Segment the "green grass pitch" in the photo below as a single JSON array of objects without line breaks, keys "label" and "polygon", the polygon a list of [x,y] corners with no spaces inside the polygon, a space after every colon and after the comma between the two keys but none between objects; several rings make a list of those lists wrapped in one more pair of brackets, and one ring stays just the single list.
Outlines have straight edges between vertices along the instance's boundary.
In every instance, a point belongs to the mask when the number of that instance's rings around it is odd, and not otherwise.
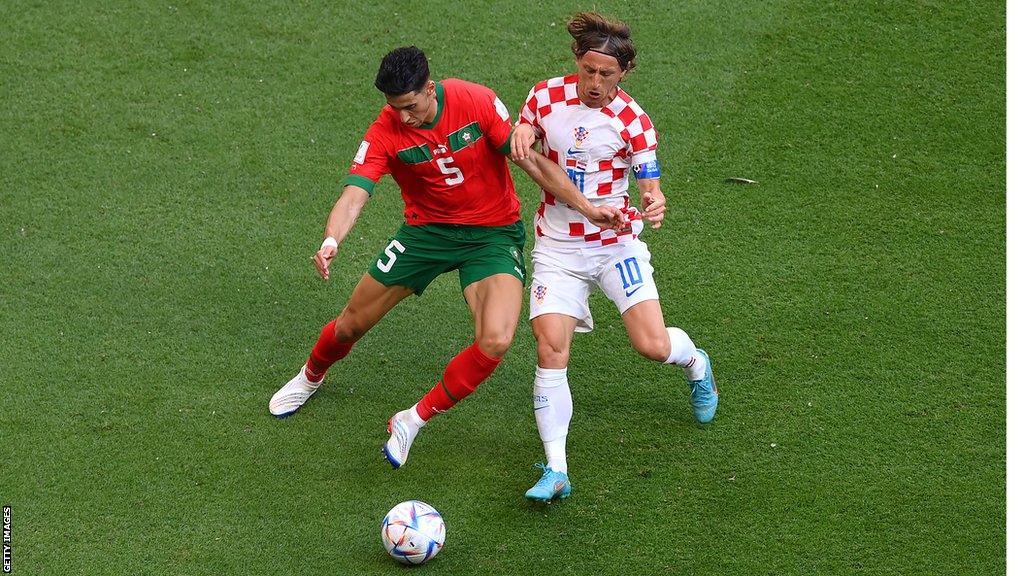
[{"label": "green grass pitch", "polygon": [[[998,574],[1006,572],[1006,301],[1005,4],[919,1],[619,2],[600,6],[633,25],[639,66],[624,84],[658,126],[669,213],[665,228],[647,231],[666,315],[712,354],[722,394],[718,417],[706,428],[693,424],[680,374],[634,355],[611,303],[594,299],[596,332],[576,338],[570,370],[576,409],[569,445],[573,497],[550,507],[531,506],[522,497],[543,457],[532,416],[533,345],[525,315],[508,358],[474,396],[424,429],[403,469],[393,472],[380,456],[388,416],[416,401],[473,333],[455,278],[441,278],[423,297],[406,301],[329,373],[326,387],[295,417],[277,421],[266,412],[269,396],[300,367],[321,326],[339,311],[355,282],[401,220],[401,202],[390,178],[379,187],[324,284],[308,262],[364,130],[384,102],[371,83],[381,56],[394,46],[416,44],[428,53],[435,77],[459,77],[489,85],[515,110],[534,82],[572,70],[564,22],[580,5],[569,3],[424,2],[408,4],[285,2],[10,2],[0,3],[0,504],[11,506],[14,574],[405,574],[382,550],[378,530],[383,513],[402,499],[424,499],[445,514],[448,546],[421,574]],[[527,218],[535,207],[537,190],[513,167]],[[728,177],[753,178],[754,185],[726,184]]]}]

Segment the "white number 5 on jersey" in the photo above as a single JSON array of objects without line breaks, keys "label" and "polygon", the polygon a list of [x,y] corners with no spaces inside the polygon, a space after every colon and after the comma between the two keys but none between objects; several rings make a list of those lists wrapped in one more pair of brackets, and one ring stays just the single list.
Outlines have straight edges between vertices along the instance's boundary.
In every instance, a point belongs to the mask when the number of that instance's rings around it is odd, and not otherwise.
[{"label": "white number 5 on jersey", "polygon": [[454,158],[449,157],[445,158],[438,158],[437,163],[440,170],[443,174],[454,175],[451,177],[445,179],[445,183],[451,186],[464,182],[464,176],[460,169],[452,164],[454,162]]}]

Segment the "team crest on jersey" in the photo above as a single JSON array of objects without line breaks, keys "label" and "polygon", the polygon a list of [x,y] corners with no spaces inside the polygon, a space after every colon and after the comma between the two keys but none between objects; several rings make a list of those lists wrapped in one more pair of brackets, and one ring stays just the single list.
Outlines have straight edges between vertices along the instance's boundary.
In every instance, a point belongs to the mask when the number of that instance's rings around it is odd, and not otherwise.
[{"label": "team crest on jersey", "polygon": [[573,134],[575,141],[575,148],[581,148],[589,135],[589,131],[584,127],[581,126],[574,129]]},{"label": "team crest on jersey", "polygon": [[546,286],[541,285],[537,285],[534,290],[534,297],[538,303],[543,303],[547,290]]}]

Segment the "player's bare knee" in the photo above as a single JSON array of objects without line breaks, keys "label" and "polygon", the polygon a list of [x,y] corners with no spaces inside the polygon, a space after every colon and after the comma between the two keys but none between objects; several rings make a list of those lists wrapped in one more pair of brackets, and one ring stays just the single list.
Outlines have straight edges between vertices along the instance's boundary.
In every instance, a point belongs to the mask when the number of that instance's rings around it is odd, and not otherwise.
[{"label": "player's bare knee", "polygon": [[537,347],[537,353],[538,365],[545,367],[562,367],[568,364],[569,351],[568,347],[552,345],[552,343],[544,341],[539,341]]},{"label": "player's bare knee", "polygon": [[663,362],[667,360],[671,351],[671,343],[666,332],[665,337],[658,337],[638,338],[632,342],[633,347],[639,354],[648,359],[658,362]]},{"label": "player's bare knee", "polygon": [[360,339],[366,332],[368,328],[360,320],[359,314],[346,308],[339,317],[335,324],[335,337],[340,342],[354,342]]},{"label": "player's bare knee", "polygon": [[507,352],[511,345],[514,335],[514,331],[502,332],[484,334],[478,341],[478,346],[482,352],[493,358],[500,358]]}]

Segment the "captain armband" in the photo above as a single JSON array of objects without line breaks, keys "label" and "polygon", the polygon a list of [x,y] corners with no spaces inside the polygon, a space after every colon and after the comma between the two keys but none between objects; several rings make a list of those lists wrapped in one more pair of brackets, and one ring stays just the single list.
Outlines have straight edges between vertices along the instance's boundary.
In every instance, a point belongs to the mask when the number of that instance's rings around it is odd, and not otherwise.
[{"label": "captain armband", "polygon": [[636,179],[647,179],[660,178],[660,163],[656,159],[645,163],[634,166],[633,167]]}]

